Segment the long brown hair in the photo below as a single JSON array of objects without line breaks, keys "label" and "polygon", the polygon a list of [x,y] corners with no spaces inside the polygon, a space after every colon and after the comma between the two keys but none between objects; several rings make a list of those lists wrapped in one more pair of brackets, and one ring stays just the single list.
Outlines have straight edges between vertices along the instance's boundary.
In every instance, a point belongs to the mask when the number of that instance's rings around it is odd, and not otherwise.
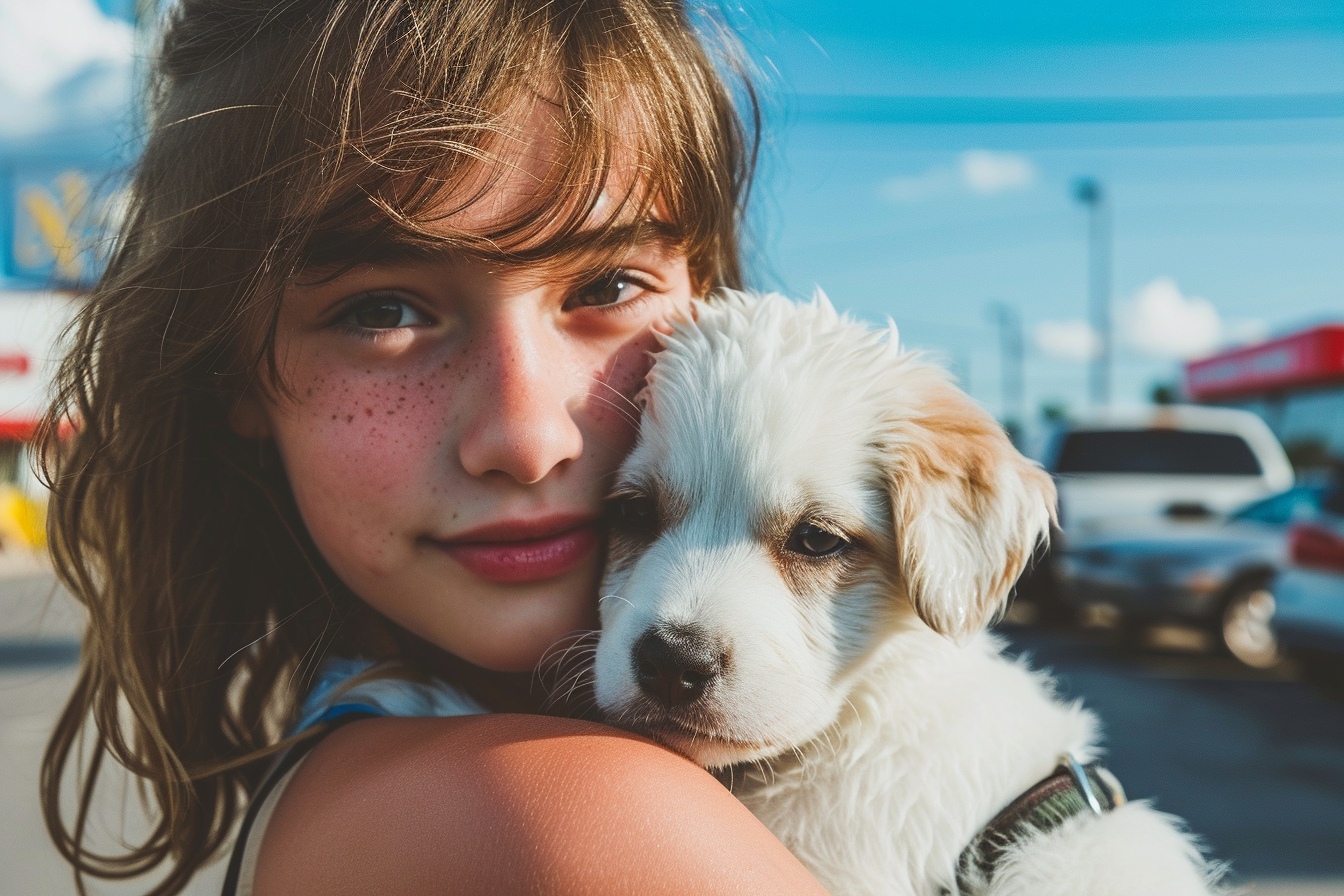
[{"label": "long brown hair", "polygon": [[[116,251],[76,321],[42,437],[44,471],[51,486],[50,545],[59,575],[90,616],[77,685],[46,750],[41,780],[46,825],[83,891],[84,875],[122,879],[161,869],[153,894],[174,894],[220,849],[282,734],[307,676],[327,652],[376,654],[389,648],[377,625],[349,624],[364,608],[333,574],[307,536],[273,447],[237,436],[227,424],[232,405],[255,382],[282,388],[272,346],[282,290],[305,267],[358,257],[362,245],[387,240],[522,260],[543,256],[590,224],[616,153],[633,153],[640,181],[615,203],[608,224],[651,213],[676,229],[699,287],[739,286],[738,236],[755,142],[720,74],[726,57],[705,50],[704,25],[673,0],[183,0],[170,15],[148,93],[150,128]],[[490,192],[491,174],[518,135],[516,109],[539,100],[554,107],[560,134],[556,175],[538,189],[535,200],[488,233],[444,233],[445,197],[462,207]],[[108,756],[137,776],[153,796],[155,824],[143,843],[106,855],[89,848],[90,805]],[[61,785],[72,776],[78,801],[72,818],[62,812]]]}]

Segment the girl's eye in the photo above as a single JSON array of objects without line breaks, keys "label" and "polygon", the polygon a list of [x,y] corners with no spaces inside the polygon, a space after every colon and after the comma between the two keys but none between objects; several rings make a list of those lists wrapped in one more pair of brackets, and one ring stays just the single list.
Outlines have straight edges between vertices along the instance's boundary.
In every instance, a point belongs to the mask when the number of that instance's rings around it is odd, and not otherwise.
[{"label": "girl's eye", "polygon": [[566,310],[581,307],[600,307],[618,305],[629,301],[650,288],[649,285],[625,270],[614,270],[578,288],[565,303]]},{"label": "girl's eye", "polygon": [[430,325],[432,321],[414,305],[396,294],[386,293],[370,293],[350,306],[338,322],[363,330],[389,330],[407,327]]}]

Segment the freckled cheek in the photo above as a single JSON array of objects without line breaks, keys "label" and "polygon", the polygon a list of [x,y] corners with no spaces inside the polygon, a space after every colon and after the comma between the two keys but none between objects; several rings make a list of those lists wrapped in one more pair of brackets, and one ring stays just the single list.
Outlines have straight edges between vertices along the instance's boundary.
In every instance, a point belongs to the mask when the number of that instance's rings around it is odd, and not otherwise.
[{"label": "freckled cheek", "polygon": [[292,450],[286,452],[287,467],[298,490],[305,479],[310,486],[336,492],[353,502],[362,497],[387,496],[424,491],[426,480],[443,453],[444,417],[449,410],[439,385],[411,374],[386,378],[371,377],[321,380],[299,394],[301,399],[288,428]]}]

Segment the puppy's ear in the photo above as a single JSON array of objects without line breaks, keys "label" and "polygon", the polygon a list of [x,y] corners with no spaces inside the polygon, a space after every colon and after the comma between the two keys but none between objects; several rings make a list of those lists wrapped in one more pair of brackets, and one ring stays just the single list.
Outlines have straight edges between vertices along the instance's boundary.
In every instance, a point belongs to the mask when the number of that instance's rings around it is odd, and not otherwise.
[{"label": "puppy's ear", "polygon": [[915,399],[908,413],[893,421],[890,486],[900,568],[909,599],[921,619],[936,631],[959,639],[987,626],[1004,606],[1010,590],[1040,541],[1048,536],[1055,509],[1055,487],[1047,473],[1016,451],[999,424],[936,370],[926,367],[910,371]]}]

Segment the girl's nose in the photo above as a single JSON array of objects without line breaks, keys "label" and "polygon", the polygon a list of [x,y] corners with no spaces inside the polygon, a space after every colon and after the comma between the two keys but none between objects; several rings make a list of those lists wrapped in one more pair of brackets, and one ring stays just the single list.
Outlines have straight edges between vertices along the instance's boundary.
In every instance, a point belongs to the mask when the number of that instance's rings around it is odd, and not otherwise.
[{"label": "girl's nose", "polygon": [[470,374],[462,378],[465,405],[469,408],[459,447],[460,462],[467,473],[475,477],[499,472],[525,485],[539,482],[555,469],[579,457],[583,449],[583,436],[569,409],[576,396],[574,360],[564,337],[532,308],[501,308],[479,327],[473,338]]}]

